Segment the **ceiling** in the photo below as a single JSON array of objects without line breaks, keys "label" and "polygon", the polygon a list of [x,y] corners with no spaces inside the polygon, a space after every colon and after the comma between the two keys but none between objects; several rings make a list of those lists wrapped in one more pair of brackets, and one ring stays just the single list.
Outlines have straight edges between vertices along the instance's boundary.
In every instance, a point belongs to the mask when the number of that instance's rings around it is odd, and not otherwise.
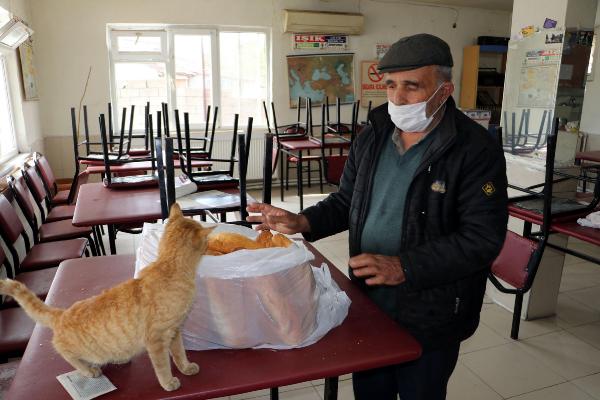
[{"label": "ceiling", "polygon": [[421,0],[414,2],[425,3],[437,4],[439,5],[450,6],[473,7],[494,10],[508,11],[511,12],[513,7],[513,0]]}]

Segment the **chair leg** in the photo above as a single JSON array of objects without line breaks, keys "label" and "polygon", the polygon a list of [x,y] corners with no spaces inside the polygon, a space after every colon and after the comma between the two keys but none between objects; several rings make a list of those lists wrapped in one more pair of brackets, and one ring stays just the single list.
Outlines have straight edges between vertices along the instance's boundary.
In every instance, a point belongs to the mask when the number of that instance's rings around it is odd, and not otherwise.
[{"label": "chair leg", "polygon": [[[311,163],[310,159],[307,163],[308,185],[309,189],[311,186]],[[310,151],[308,151],[307,154],[310,155]]]},{"label": "chair leg", "polygon": [[285,156],[287,159],[287,157],[284,153],[280,151],[279,154],[279,159],[278,159],[280,175],[279,177],[280,189],[280,196],[282,203],[284,200],[284,179],[283,172],[284,170],[282,158]]},{"label": "chair leg", "polygon": [[104,225],[100,225],[100,229],[101,235],[104,235],[105,233],[104,229]]},{"label": "chair leg", "polygon": [[320,193],[323,194],[323,166],[324,160],[318,160],[319,172],[319,179]]},{"label": "chair leg", "polygon": [[88,242],[88,246],[91,252],[92,256],[98,256],[96,245],[96,244],[92,237],[93,235],[91,234],[87,236]]},{"label": "chair leg", "polygon": [[220,215],[221,222],[226,222],[227,220],[226,212],[221,212]]},{"label": "chair leg", "polygon": [[523,294],[521,291],[516,294],[515,300],[511,332],[511,338],[518,341],[518,336],[520,324],[521,310],[522,310]]},{"label": "chair leg", "polygon": [[99,253],[105,256],[106,255],[106,251],[104,246],[102,234],[100,233],[101,227],[102,226],[96,226],[95,225],[94,230],[96,236],[96,240],[98,244],[99,248]]},{"label": "chair leg", "polygon": [[289,164],[290,164],[289,160],[286,159],[286,168],[285,185],[285,189],[286,191],[289,190]]},{"label": "chair leg", "polygon": [[90,257],[90,254],[88,249],[86,246],[84,253],[86,257]]}]

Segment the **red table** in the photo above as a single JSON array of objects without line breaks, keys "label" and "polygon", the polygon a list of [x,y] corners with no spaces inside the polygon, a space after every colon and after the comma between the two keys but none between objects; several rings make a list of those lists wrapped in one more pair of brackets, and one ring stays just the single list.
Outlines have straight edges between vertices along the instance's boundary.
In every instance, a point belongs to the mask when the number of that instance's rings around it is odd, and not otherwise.
[{"label": "red table", "polygon": [[[137,224],[145,222],[152,222],[162,218],[160,198],[160,192],[157,188],[108,189],[101,183],[90,183],[81,185],[76,204],[72,223],[76,226],[90,227],[98,225],[107,225],[108,229],[110,249],[111,254],[116,254],[116,232],[115,225],[128,224]],[[222,222],[224,222],[225,213],[239,210],[239,206],[202,206],[198,205],[191,208],[182,207],[185,215],[195,215],[203,211],[207,212],[220,213]],[[219,189],[222,193],[239,194],[239,189]],[[254,201],[252,197],[248,196],[249,201]]]},{"label": "red table", "polygon": [[[311,246],[307,247],[316,255],[315,266],[322,261],[328,262],[333,278],[352,300],[348,316],[344,322],[315,344],[304,348],[278,351],[266,349],[187,351],[189,359],[200,364],[200,374],[193,376],[183,376],[173,367],[174,374],[181,380],[182,387],[173,392],[166,392],[159,385],[147,355],[137,356],[130,364],[105,366],[104,373],[118,389],[102,396],[101,399],[201,399],[231,395],[266,388],[272,388],[316,379],[329,378],[326,388],[327,398],[336,398],[336,377],[351,372],[411,361],[420,357],[421,349],[416,340],[381,311],[353,284]],[[46,301],[50,306],[67,307],[75,301],[94,295],[133,276],[134,255],[124,255],[66,260],[59,268]],[[73,370],[52,348],[50,330],[37,324],[5,400],[39,399],[50,400],[71,398],[56,379],[57,375]]]},{"label": "red table", "polygon": [[108,225],[108,231],[111,255],[116,253],[116,247],[115,243],[116,237],[115,224],[150,222],[162,218],[159,188],[118,189],[108,189],[101,183],[88,183],[80,187],[73,218],[73,225],[78,226]]},{"label": "red table", "polygon": [[321,147],[329,149],[339,148],[341,149],[350,147],[351,142],[339,135],[334,135],[337,137],[326,137],[324,146],[322,146],[322,140],[312,137],[301,140],[290,140],[286,141],[282,140],[278,142],[278,146],[280,146],[281,157],[280,168],[280,180],[282,183],[280,188],[281,200],[282,202],[284,199],[283,174],[283,160],[289,155],[297,158],[297,176],[298,194],[300,202],[300,210],[303,210],[303,176],[302,172],[303,154],[304,151],[317,150],[321,151]]}]

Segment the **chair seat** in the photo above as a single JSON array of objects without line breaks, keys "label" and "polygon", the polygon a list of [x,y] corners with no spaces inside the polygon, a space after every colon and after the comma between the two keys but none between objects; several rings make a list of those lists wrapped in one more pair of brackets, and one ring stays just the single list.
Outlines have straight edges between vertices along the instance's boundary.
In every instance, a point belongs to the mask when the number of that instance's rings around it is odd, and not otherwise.
[{"label": "chair seat", "polygon": [[23,309],[19,307],[0,310],[0,354],[7,356],[20,354],[24,351],[35,326],[35,322],[27,315]]},{"label": "chair seat", "polygon": [[[43,300],[46,298],[57,271],[58,267],[51,268],[35,271],[20,273],[15,277],[15,280],[20,282],[27,286],[36,296]],[[6,297],[6,299],[2,305],[5,308],[18,307],[18,303],[11,297]]]},{"label": "chair seat", "polygon": [[48,214],[46,218],[45,222],[49,223],[73,218],[75,209],[75,205],[61,205],[52,208]]},{"label": "chair seat", "polygon": [[[322,156],[320,155],[308,155],[302,157],[302,161],[320,161],[322,158]],[[294,156],[288,156],[288,161],[294,163],[298,163],[299,160],[298,157]]]},{"label": "chair seat", "polygon": [[56,193],[52,198],[51,202],[53,203],[51,204],[67,204],[68,202],[69,191],[67,190],[61,190]]},{"label": "chair seat", "polygon": [[48,268],[57,267],[63,261],[69,259],[81,258],[87,245],[87,239],[80,238],[70,240],[42,243],[34,245],[30,250],[18,269],[23,272],[43,269]]},{"label": "chair seat", "polygon": [[77,227],[72,224],[72,220],[62,220],[49,223],[44,223],[39,230],[39,236],[40,242],[48,242],[85,237],[91,234],[92,230],[90,227]]}]

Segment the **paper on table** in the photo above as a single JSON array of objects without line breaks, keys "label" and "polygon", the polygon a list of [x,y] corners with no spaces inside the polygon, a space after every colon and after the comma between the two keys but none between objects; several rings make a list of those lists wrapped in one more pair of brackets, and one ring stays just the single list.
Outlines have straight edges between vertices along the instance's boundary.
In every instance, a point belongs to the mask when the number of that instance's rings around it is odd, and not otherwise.
[{"label": "paper on table", "polygon": [[117,389],[110,381],[103,375],[97,378],[89,378],[82,375],[77,371],[73,371],[57,376],[57,379],[74,400],[89,400]]},{"label": "paper on table", "polygon": [[[239,206],[240,200],[239,194],[231,194],[216,190],[212,190],[208,191],[205,191],[193,193],[177,199],[177,201],[183,209],[192,208],[203,208],[207,209],[216,208],[223,208]],[[247,202],[249,203],[257,201],[252,197],[247,194]]]},{"label": "paper on table", "polygon": [[181,175],[175,178],[175,198],[179,198],[195,192],[197,191],[197,187],[196,183],[192,182],[186,175]]}]

